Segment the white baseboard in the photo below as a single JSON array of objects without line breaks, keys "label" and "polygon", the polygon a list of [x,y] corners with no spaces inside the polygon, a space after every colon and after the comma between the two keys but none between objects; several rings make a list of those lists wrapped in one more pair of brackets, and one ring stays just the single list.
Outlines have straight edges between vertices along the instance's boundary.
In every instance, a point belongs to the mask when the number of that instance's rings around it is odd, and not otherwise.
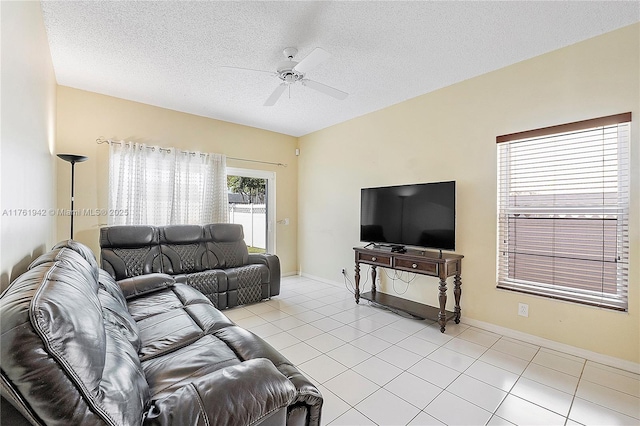
[{"label": "white baseboard", "polygon": [[308,274],[309,273],[301,273],[300,276],[311,279],[327,284],[339,287],[344,287],[344,283],[339,282],[337,281],[329,280],[325,278],[320,277]]},{"label": "white baseboard", "polygon": [[583,358],[598,363],[637,374],[640,374],[640,364],[576,347],[529,334],[477,320],[462,317],[461,320],[462,323],[479,328],[521,341]]},{"label": "white baseboard", "polygon": [[295,276],[299,276],[299,273],[296,271],[292,271],[294,272],[285,272],[281,273],[281,277]]}]

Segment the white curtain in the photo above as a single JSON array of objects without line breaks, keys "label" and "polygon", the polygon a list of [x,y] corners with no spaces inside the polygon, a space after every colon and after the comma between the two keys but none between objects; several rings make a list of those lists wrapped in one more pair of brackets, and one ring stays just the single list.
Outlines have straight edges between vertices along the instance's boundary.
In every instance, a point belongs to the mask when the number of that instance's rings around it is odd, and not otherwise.
[{"label": "white curtain", "polygon": [[219,154],[208,154],[156,147],[123,142],[110,142],[109,189],[109,211],[108,221],[109,225],[134,224],[165,225],[170,224],[199,224],[228,222],[228,203],[226,177],[226,156]]}]

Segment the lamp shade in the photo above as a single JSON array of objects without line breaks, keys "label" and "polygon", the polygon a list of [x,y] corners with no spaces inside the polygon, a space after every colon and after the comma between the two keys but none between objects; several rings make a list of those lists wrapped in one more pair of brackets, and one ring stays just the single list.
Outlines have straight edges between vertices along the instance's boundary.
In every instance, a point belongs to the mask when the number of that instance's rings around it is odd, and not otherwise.
[{"label": "lamp shade", "polygon": [[86,161],[89,157],[79,155],[71,154],[57,154],[58,157],[68,162],[73,163]]}]

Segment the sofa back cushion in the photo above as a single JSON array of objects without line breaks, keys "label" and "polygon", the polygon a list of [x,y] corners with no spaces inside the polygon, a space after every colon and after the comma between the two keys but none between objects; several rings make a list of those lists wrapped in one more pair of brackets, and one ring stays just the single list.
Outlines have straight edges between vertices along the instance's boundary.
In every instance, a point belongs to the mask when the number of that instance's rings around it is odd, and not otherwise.
[{"label": "sofa back cushion", "polygon": [[108,272],[117,280],[157,272],[162,272],[161,255],[159,245],[158,229],[153,226],[141,225],[133,226],[116,226],[100,228],[100,239],[102,268]]},{"label": "sofa back cushion", "polygon": [[203,228],[199,225],[172,225],[159,227],[159,235],[160,247],[162,258],[163,272],[170,274],[183,274],[199,272],[209,269],[209,263]]},{"label": "sofa back cushion", "polygon": [[67,248],[74,251],[79,254],[87,261],[94,272],[95,278],[98,279],[98,272],[100,269],[98,263],[94,254],[91,249],[87,246],[77,241],[73,240],[63,240],[56,244],[52,249],[52,251],[62,248]]},{"label": "sofa back cushion", "polygon": [[243,225],[226,223],[204,225],[205,235],[208,241],[208,247],[210,251],[218,260],[220,267],[227,268],[242,266],[248,263],[248,250],[244,238]]},{"label": "sofa back cushion", "polygon": [[99,273],[98,282],[100,288],[110,294],[123,308],[127,308],[126,299],[121,288],[114,278],[103,269],[99,269]]},{"label": "sofa back cushion", "polygon": [[122,331],[104,318],[103,308],[98,295],[99,289],[98,281],[94,279],[91,265],[78,253],[67,248],[60,248],[53,251],[55,258],[45,262],[47,254],[9,286],[0,298],[0,364],[4,375],[18,394],[10,401],[24,401],[27,408],[48,425],[90,424],[139,424],[149,397],[148,386],[135,349]]},{"label": "sofa back cushion", "polygon": [[83,275],[88,281],[96,281],[98,276],[98,268],[93,266],[88,262],[79,254],[75,251],[66,247],[59,247],[52,250],[41,255],[30,264],[27,269],[30,270],[42,265],[51,265],[57,262],[64,262],[74,266],[75,270]]},{"label": "sofa back cushion", "polygon": [[104,271],[100,269],[98,296],[102,309],[103,318],[104,322],[112,325],[131,343],[137,354],[140,350],[141,344],[138,325],[128,311],[126,301],[118,285],[111,276]]}]

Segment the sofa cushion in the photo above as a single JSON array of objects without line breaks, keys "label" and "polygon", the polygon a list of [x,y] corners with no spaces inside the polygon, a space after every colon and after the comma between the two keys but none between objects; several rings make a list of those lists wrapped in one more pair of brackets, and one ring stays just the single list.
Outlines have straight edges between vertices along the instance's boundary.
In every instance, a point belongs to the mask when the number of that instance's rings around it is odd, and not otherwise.
[{"label": "sofa cushion", "polygon": [[210,304],[194,304],[184,307],[185,311],[189,314],[202,330],[204,334],[210,334],[222,328],[235,325],[234,323],[218,310]]},{"label": "sofa cushion", "polygon": [[234,268],[229,268],[225,270],[229,284],[230,289],[237,289],[237,304],[242,305],[258,302],[268,295],[266,291],[263,295],[263,283],[269,283],[269,269],[263,264],[256,264],[252,265],[247,265]]},{"label": "sofa cushion", "polygon": [[183,274],[203,271],[209,269],[209,261],[202,227],[198,225],[173,225],[159,228],[159,239],[162,256],[163,271],[170,274]]},{"label": "sofa cushion", "polygon": [[256,359],[241,364],[228,367],[192,380],[189,386],[185,386],[164,398],[156,401],[146,416],[145,425],[219,425],[236,426],[255,425],[290,404],[296,394],[296,390],[289,380],[276,370],[270,362],[264,359]]},{"label": "sofa cushion", "polygon": [[268,277],[266,283],[268,283],[268,292],[266,297],[270,297],[274,295],[278,295],[280,292],[280,285],[281,275],[280,264],[278,256],[266,253],[253,253],[249,255],[248,260],[249,264],[262,264],[266,266],[268,271]]},{"label": "sofa cushion", "polygon": [[175,284],[175,279],[169,275],[161,273],[151,273],[153,274],[148,274],[129,278],[118,281],[118,285],[121,287],[122,293],[126,299],[132,299],[147,294],[167,289]]},{"label": "sofa cushion", "polygon": [[98,295],[99,287],[91,271],[91,265],[77,253],[66,248],[55,249],[57,261],[37,264],[11,284],[3,294],[0,306],[0,361],[3,372],[18,392],[27,399],[31,409],[44,423],[54,425],[83,424],[135,424],[139,422],[149,398],[148,387],[135,349],[119,328],[104,320],[102,307]]},{"label": "sofa cushion", "polygon": [[127,310],[120,302],[120,301],[101,287],[98,291],[98,295],[102,308],[104,322],[112,325],[129,341],[137,353],[141,347],[141,343],[138,326]]},{"label": "sofa cushion", "polygon": [[198,291],[181,283],[176,283],[174,286],[165,290],[147,294],[143,297],[131,299],[127,301],[127,306],[130,313],[137,322],[148,317],[173,310],[182,308],[187,305],[202,304],[210,304],[209,300]]},{"label": "sofa cushion", "polygon": [[127,306],[125,297],[120,287],[113,278],[112,276],[102,269],[99,269],[98,280],[99,287],[111,295],[115,299],[116,299],[121,306],[126,309]]},{"label": "sofa cushion", "polygon": [[99,274],[97,268],[92,267],[92,265],[83,258],[80,254],[75,251],[65,247],[61,247],[50,251],[43,254],[34,260],[28,267],[28,269],[32,269],[44,265],[52,266],[55,262],[63,262],[73,267],[78,272],[82,273],[85,278],[90,281],[96,281]]},{"label": "sofa cushion", "polygon": [[207,297],[215,307],[222,309],[226,308],[226,300],[220,301],[220,294],[225,294],[228,288],[227,271],[216,269],[211,270],[176,276],[176,281],[181,282],[199,291]]},{"label": "sofa cushion", "polygon": [[184,306],[199,304],[203,304],[210,305],[211,303],[202,293],[195,289],[189,286],[182,283],[177,283],[171,290]]},{"label": "sofa cushion", "polygon": [[205,233],[205,237],[209,239],[207,246],[219,261],[220,267],[225,268],[235,267],[244,265],[248,263],[248,250],[244,238],[243,225],[226,223],[204,225]]},{"label": "sofa cushion", "polygon": [[106,338],[106,354],[104,370],[99,393],[102,397],[102,401],[111,417],[115,419],[117,424],[127,425],[139,424],[141,414],[148,405],[150,398],[149,387],[140,362],[137,351],[123,333],[121,328],[105,322]]},{"label": "sofa cushion", "polygon": [[173,351],[178,348],[185,346],[194,342],[202,336],[202,330],[184,310],[180,308],[148,317],[139,321],[138,322],[142,344],[139,354],[142,360]]},{"label": "sofa cushion", "polygon": [[[183,284],[176,284],[174,287],[139,299],[132,300],[129,304],[129,310],[137,322],[142,343],[139,353],[142,360],[146,360],[166,354],[193,343],[206,334],[210,334],[222,327],[233,325],[231,321],[214,307],[208,300],[195,290]],[[151,305],[146,304],[141,306],[137,301],[149,301]],[[150,310],[153,305],[163,307]]]},{"label": "sofa cushion", "polygon": [[123,279],[135,276],[157,272],[162,272],[161,253],[160,254],[158,231],[156,227],[144,225],[136,225],[134,226],[114,226],[101,228],[100,233],[101,259],[102,268],[108,272],[117,280]]},{"label": "sofa cushion", "polygon": [[[160,393],[171,393],[184,384],[183,380],[189,381],[220,368],[240,362],[235,354],[224,342],[213,336],[218,330],[235,325],[195,290],[183,284],[179,284],[161,293],[148,296],[154,298],[163,297],[163,305],[173,307],[146,316],[138,321],[142,342],[140,354],[153,397],[158,399]],[[133,300],[130,304],[131,311],[135,313],[138,308]]]},{"label": "sofa cushion", "polygon": [[53,248],[53,250],[60,248],[68,248],[78,253],[90,264],[92,269],[94,269],[98,274],[99,268],[98,263],[94,254],[89,247],[77,241],[73,240],[63,240],[56,244]]},{"label": "sofa cushion", "polygon": [[191,344],[149,359],[143,360],[142,365],[150,387],[152,400],[162,399],[181,387],[200,377],[231,365],[236,365],[241,362],[233,351],[224,342],[212,335],[205,335]]}]

